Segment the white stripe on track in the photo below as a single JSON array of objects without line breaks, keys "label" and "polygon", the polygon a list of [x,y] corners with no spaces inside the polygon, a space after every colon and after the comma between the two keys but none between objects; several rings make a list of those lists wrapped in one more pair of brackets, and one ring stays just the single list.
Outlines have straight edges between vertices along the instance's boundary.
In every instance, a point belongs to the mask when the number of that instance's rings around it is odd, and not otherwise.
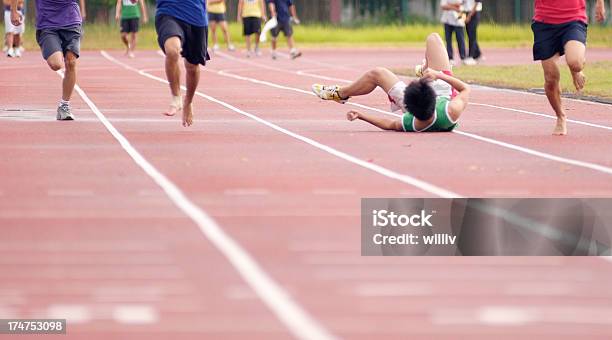
[{"label": "white stripe on track", "polygon": [[[612,175],[612,168],[597,164],[568,158],[563,157],[508,143],[471,133],[455,130],[453,133],[466,137],[505,148],[553,161],[600,172],[607,174]],[[312,92],[300,89],[277,84],[270,82],[248,77],[240,76],[222,70],[217,72],[218,74],[236,79],[247,81],[254,83],[310,95],[314,95]],[[393,113],[383,110],[352,102],[347,102],[346,104],[397,117],[401,117],[402,115]]]},{"label": "white stripe on track", "polygon": [[[305,71],[305,70],[292,71],[240,59],[225,53],[217,53],[221,56],[228,59],[262,68],[268,69],[320,79],[345,83],[352,83],[352,81],[345,79],[325,76]],[[556,120],[556,116],[525,110],[475,102],[470,102],[471,105],[494,108],[513,112],[526,114],[539,117]],[[574,119],[567,119],[569,123],[603,129],[612,131],[612,126],[608,126]],[[527,94],[537,96],[542,96],[534,93],[505,89],[500,89],[479,85],[477,86],[491,90],[496,90],[502,92],[508,92],[520,94]],[[569,98],[564,98],[564,100],[571,100],[586,104],[595,104],[610,107],[610,105],[606,104]],[[360,70],[352,70],[357,72]],[[324,66],[329,68],[329,65]]]},{"label": "white stripe on track", "polygon": [[[378,165],[363,160],[301,135],[272,123],[253,114],[246,112],[220,100],[196,91],[196,95],[218,104],[230,110],[252,119],[273,129],[287,135],[344,160],[392,179],[394,179],[422,190],[428,193],[440,197],[451,198],[464,197],[461,195],[408,175],[402,174]],[[127,69],[138,73],[144,76],[167,84],[167,80],[149,74],[141,71],[119,61],[102,51],[102,55],[109,60]],[[284,86],[262,81],[253,80],[253,82],[284,89]],[[315,95],[308,91],[293,89],[293,90],[307,94]],[[244,77],[236,76],[239,79]],[[184,86],[180,87],[185,90]]]},{"label": "white stripe on track", "polygon": [[320,325],[289,296],[280,285],[273,280],[248,253],[217,224],[209,215],[188,199],[180,189],[141,155],[121,133],[117,130],[80,87],[76,85],[75,90],[87,104],[105,127],[140,168],[158,185],[162,188],[173,203],[197,224],[199,228],[208,239],[226,258],[262,300],[295,337],[302,339],[336,339]]}]

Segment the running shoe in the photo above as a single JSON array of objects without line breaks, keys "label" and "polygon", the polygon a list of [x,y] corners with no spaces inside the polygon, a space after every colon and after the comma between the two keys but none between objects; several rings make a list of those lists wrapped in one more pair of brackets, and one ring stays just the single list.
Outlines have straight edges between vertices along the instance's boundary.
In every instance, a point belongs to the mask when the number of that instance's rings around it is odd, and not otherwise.
[{"label": "running shoe", "polygon": [[302,52],[297,50],[294,50],[290,52],[290,56],[292,60],[299,58],[301,55],[302,57]]},{"label": "running shoe", "polygon": [[340,86],[336,85],[329,86],[325,86],[320,84],[314,84],[311,89],[313,93],[317,95],[320,98],[324,100],[332,100],[338,102],[336,103],[345,104],[348,100],[348,98],[346,99],[341,98],[339,94]]},{"label": "running shoe", "polygon": [[15,57],[15,50],[13,48],[9,48],[6,53],[7,57],[11,57],[9,58]]},{"label": "running shoe", "polygon": [[256,48],[255,51],[255,55],[258,57],[262,56],[262,54],[263,54],[259,48]]},{"label": "running shoe", "polygon": [[420,78],[423,77],[423,72],[425,71],[426,67],[426,59],[423,59],[423,60],[422,64],[416,65],[415,66],[415,75]]},{"label": "running shoe", "polygon": [[477,64],[476,60],[470,57],[469,57],[462,60],[462,63],[467,66],[473,66]]},{"label": "running shoe", "polygon": [[218,44],[215,44],[213,47],[213,51],[215,52],[220,50],[220,48]]},{"label": "running shoe", "polygon": [[271,56],[272,59],[275,60],[277,59],[277,53],[276,51],[272,51]]},{"label": "running shoe", "polygon": [[19,58],[22,56],[21,50],[19,48],[15,48],[17,49],[14,49],[14,57]]},{"label": "running shoe", "polygon": [[235,46],[233,44],[229,44],[231,45],[228,45],[228,51],[232,52],[236,50]]},{"label": "running shoe", "polygon": [[61,121],[74,120],[75,118],[71,111],[71,107],[69,105],[65,104],[61,104],[58,106],[56,119]]}]

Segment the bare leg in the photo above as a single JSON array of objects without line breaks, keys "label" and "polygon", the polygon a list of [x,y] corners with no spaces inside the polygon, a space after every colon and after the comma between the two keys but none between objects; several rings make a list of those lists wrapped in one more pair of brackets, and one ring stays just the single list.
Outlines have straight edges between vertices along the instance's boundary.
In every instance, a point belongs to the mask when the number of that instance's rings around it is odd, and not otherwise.
[{"label": "bare leg", "polygon": [[248,53],[250,54],[251,52],[251,36],[249,35],[250,36],[245,36],[246,48]]},{"label": "bare leg", "polygon": [[180,70],[178,62],[180,58],[181,44],[180,38],[176,37],[171,37],[165,41],[164,45],[165,55],[166,53],[165,68],[166,74],[170,87],[171,93],[173,97],[173,103],[166,114],[170,116],[175,115],[181,108],[176,105],[174,98],[180,97]]},{"label": "bare leg", "polygon": [[62,100],[69,101],[71,97],[76,83],[77,69],[77,58],[75,54],[68,50],[66,53],[64,64],[65,62],[65,73],[62,86]]},{"label": "bare leg", "polygon": [[125,55],[128,55],[130,51],[130,45],[128,39],[128,33],[122,32],[121,35],[121,39],[123,43],[126,47],[126,50]]},{"label": "bare leg", "polygon": [[544,71],[545,83],[545,92],[550,104],[555,112],[557,117],[557,122],[552,135],[567,135],[567,127],[565,110],[564,112],[561,99],[560,72],[557,63],[559,56],[557,53],[556,55],[549,59],[542,61],[542,66]]},{"label": "bare leg", "polygon": [[136,32],[132,32],[131,34],[130,32],[130,50],[129,55],[132,59],[134,57],[134,53],[136,46],[137,41],[137,37]]},{"label": "bare leg", "polygon": [[441,71],[447,71],[451,70],[451,66],[446,48],[440,36],[436,33],[432,33],[427,37],[426,44],[426,63],[425,68],[430,68],[434,70]]},{"label": "bare leg", "polygon": [[217,33],[217,22],[213,21],[212,21],[208,24],[210,25],[211,37],[213,43],[213,47],[217,45],[218,44]]},{"label": "bare leg", "polygon": [[228,25],[226,21],[224,21],[220,23],[221,28],[223,32],[226,44],[228,47],[228,49],[231,49],[231,38],[229,34],[229,32]]},{"label": "bare leg", "polygon": [[572,75],[574,84],[577,91],[580,92],[582,91],[584,87],[586,82],[586,78],[583,72],[584,67],[586,60],[585,56],[586,52],[586,46],[582,43],[578,41],[568,41],[565,46],[565,58]]},{"label": "bare leg", "polygon": [[13,47],[15,48],[17,48],[21,47],[22,43],[22,36],[19,34],[15,34],[13,37]]},{"label": "bare leg", "polygon": [[288,47],[291,49],[289,50],[293,50],[294,46],[295,46],[295,42],[293,36],[289,36],[291,37],[287,37],[287,41]]},{"label": "bare leg", "polygon": [[277,47],[277,38],[275,38],[273,37],[271,41],[272,50],[275,51],[276,51]]},{"label": "bare leg", "polygon": [[341,98],[346,98],[368,94],[374,91],[377,87],[381,87],[387,94],[390,91],[392,87],[400,81],[396,75],[387,69],[379,67],[366,73],[353,83],[347,86],[341,88],[338,92]]},{"label": "bare leg", "polygon": [[193,109],[192,104],[195,92],[197,88],[200,78],[200,69],[199,65],[195,65],[188,63],[190,62],[185,61],[186,75],[186,85],[187,89],[186,94],[183,105],[183,126],[186,127],[193,125]]},{"label": "bare leg", "polygon": [[13,48],[14,44],[14,34],[10,33],[7,33],[6,36],[6,45],[8,49],[9,49]]}]

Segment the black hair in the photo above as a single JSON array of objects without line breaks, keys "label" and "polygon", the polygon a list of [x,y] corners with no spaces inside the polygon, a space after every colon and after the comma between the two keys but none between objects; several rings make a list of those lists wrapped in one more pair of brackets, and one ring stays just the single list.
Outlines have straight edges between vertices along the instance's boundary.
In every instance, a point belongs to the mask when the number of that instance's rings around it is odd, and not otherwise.
[{"label": "black hair", "polygon": [[434,114],[436,103],[436,98],[437,96],[428,79],[421,79],[411,82],[406,88],[404,94],[404,104],[408,112],[410,112],[416,119],[423,121],[429,120]]}]

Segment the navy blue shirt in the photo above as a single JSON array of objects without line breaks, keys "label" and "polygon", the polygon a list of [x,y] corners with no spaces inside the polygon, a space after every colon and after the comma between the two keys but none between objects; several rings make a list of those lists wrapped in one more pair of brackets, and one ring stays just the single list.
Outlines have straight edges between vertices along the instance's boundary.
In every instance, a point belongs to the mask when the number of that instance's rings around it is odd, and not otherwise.
[{"label": "navy blue shirt", "polygon": [[267,0],[267,3],[274,3],[275,5],[277,16],[277,20],[282,23],[286,23],[290,21],[291,16],[289,12],[289,7],[294,4],[292,0]]},{"label": "navy blue shirt", "polygon": [[208,26],[208,22],[206,4],[206,0],[157,0],[157,8],[156,15],[165,14],[163,15],[168,15],[192,25],[201,27]]}]

